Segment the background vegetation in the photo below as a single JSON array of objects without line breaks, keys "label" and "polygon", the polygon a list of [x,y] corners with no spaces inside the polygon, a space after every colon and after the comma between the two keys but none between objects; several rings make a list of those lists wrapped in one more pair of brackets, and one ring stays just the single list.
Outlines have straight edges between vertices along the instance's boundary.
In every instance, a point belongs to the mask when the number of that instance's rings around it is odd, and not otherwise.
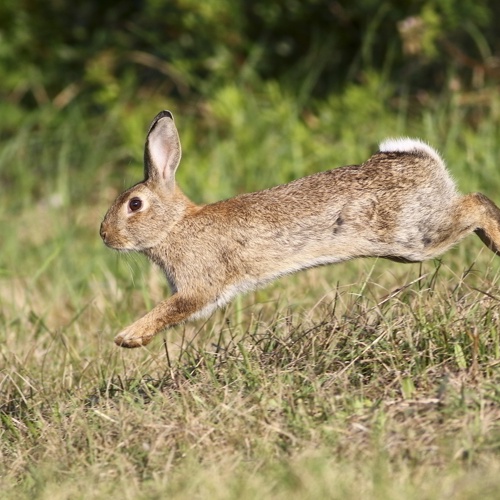
[{"label": "background vegetation", "polygon": [[498,2],[482,0],[319,1],[149,0],[66,3],[55,0],[4,0],[0,6],[0,321],[0,487],[4,498],[100,498],[111,495],[127,498],[324,498],[497,498],[500,465],[499,260],[472,237],[436,262],[406,265],[366,260],[309,271],[243,298],[209,320],[179,327],[140,351],[123,351],[111,344],[114,334],[169,293],[161,275],[141,258],[118,256],[102,245],[98,234],[99,222],[117,192],[141,179],[143,142],[149,121],[162,108],[174,111],[185,153],[177,180],[189,196],[202,203],[265,187],[309,173],[365,160],[387,135],[419,136],[441,150],[463,191],[480,190],[500,203],[498,166],[500,130]]}]

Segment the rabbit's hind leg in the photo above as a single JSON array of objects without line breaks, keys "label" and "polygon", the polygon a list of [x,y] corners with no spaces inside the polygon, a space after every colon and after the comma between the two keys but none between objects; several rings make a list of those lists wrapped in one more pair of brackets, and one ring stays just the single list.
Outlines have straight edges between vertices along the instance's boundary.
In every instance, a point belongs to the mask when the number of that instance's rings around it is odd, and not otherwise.
[{"label": "rabbit's hind leg", "polygon": [[464,202],[470,203],[479,220],[475,232],[487,247],[497,255],[500,255],[500,209],[491,200],[481,193],[475,193],[464,197]]},{"label": "rabbit's hind leg", "polygon": [[434,218],[435,223],[430,223],[425,229],[422,239],[424,250],[422,258],[416,260],[425,260],[437,257],[474,231],[491,251],[500,256],[500,209],[488,198],[479,192],[463,196],[460,196],[452,206],[446,209],[442,209],[438,217]]}]

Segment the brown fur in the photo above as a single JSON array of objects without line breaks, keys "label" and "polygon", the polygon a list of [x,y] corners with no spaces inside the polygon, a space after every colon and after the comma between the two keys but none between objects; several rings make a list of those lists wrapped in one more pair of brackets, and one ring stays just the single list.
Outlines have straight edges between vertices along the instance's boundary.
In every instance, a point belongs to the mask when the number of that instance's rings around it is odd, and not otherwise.
[{"label": "brown fur", "polygon": [[[383,257],[399,262],[415,262],[437,257],[474,230],[492,252],[500,253],[500,209],[482,194],[459,195],[439,155],[428,146],[414,140],[387,141],[380,150],[364,163],[322,172],[260,192],[245,194],[212,204],[199,206],[190,201],[175,184],[175,173],[182,153],[172,114],[163,111],[154,119],[148,134],[145,150],[145,180],[121,194],[110,208],[101,225],[101,235],[106,245],[119,250],[134,250],[144,253],[164,271],[174,294],[116,336],[115,342],[122,347],[135,347],[148,344],[157,333],[186,320],[206,315],[229,301],[238,293],[260,287],[283,275],[314,266],[338,262],[358,257]],[[142,207],[134,212],[128,207],[132,197],[142,201]]]}]

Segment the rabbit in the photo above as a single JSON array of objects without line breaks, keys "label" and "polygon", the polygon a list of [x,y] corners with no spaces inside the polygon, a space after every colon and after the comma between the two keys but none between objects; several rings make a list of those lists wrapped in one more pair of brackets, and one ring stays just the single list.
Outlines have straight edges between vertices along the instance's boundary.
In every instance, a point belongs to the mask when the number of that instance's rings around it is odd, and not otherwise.
[{"label": "rabbit", "polygon": [[225,305],[238,294],[262,287],[282,276],[312,267],[340,262],[359,257],[380,257],[399,262],[420,262],[440,255],[474,230],[492,252],[500,254],[500,209],[481,193],[460,195],[438,152],[422,141],[408,138],[388,139],[381,143],[378,151],[362,164],[341,167],[307,176],[283,185],[205,205],[196,205],[176,185],[175,174],[181,158],[181,144],[171,111],[162,111],[154,119],[148,131],[144,152],[145,179],[119,195],[106,214],[100,228],[100,235],[107,246],[120,251],[139,251],[162,269],[173,294],[115,337],[116,345],[129,348],[147,345],[156,334],[185,321],[208,316],[212,311]]}]

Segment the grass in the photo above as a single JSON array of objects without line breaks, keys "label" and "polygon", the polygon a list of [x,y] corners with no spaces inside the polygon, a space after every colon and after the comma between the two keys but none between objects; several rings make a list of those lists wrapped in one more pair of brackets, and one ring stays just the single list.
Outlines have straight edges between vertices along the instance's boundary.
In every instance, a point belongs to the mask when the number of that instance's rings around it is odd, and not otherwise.
[{"label": "grass", "polygon": [[[116,192],[141,177],[140,156],[147,122],[158,110],[145,107],[134,113],[118,107],[102,124],[84,120],[75,108],[65,117],[47,117],[40,128],[26,122],[21,133],[6,140],[0,160],[0,176],[6,189],[0,205],[3,234],[0,267],[0,486],[3,498],[220,498],[497,498],[500,464],[500,292],[498,259],[472,237],[438,261],[409,265],[367,260],[307,271],[240,299],[205,322],[191,323],[173,330],[142,350],[124,351],[111,344],[114,334],[169,293],[161,275],[141,258],[119,256],[101,245],[98,224]],[[310,172],[363,160],[383,137],[396,134],[419,135],[441,149],[464,192],[479,189],[498,201],[500,181],[496,171],[499,137],[498,101],[494,99],[479,124],[468,122],[469,108],[456,100],[433,104],[432,112],[413,117],[402,102],[392,112],[375,77],[362,88],[352,87],[322,106],[304,112],[272,84],[256,96],[231,85],[207,104],[207,118],[199,124],[189,112],[177,118],[185,153],[178,182],[198,201],[207,201],[285,181]]]}]

